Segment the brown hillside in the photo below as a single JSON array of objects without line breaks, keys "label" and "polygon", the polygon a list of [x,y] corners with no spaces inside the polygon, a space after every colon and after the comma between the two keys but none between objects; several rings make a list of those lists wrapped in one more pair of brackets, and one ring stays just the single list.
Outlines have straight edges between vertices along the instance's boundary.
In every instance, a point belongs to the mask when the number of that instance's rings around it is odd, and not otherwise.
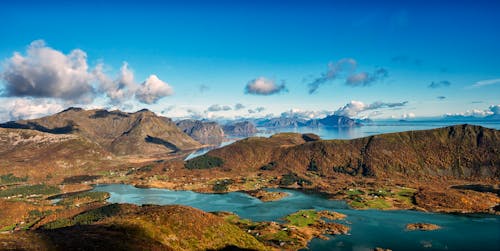
[{"label": "brown hillside", "polygon": [[12,173],[20,177],[27,176],[31,178],[36,177],[45,179],[49,176],[56,176],[59,174],[84,174],[90,170],[99,166],[103,166],[110,165],[112,161],[115,162],[113,155],[97,144],[90,141],[78,135],[70,134],[52,134],[32,130],[20,129],[10,129],[0,128],[0,174]]},{"label": "brown hillside", "polygon": [[97,143],[107,150],[117,155],[147,155],[172,152],[180,150],[199,148],[200,144],[178,129],[176,125],[168,118],[157,116],[154,113],[147,110],[143,110],[133,113],[127,113],[119,111],[95,110],[85,110],[78,108],[70,108],[66,110],[51,116],[30,120],[23,120],[1,124],[0,127],[8,128],[31,129],[56,134],[75,134],[80,135],[89,140]]},{"label": "brown hillside", "polygon": [[500,131],[472,125],[458,125],[449,127],[427,130],[386,134],[351,140],[324,140],[305,142],[301,134],[279,134],[269,138],[249,138],[210,152],[206,155],[220,157],[224,161],[223,168],[227,169],[245,171],[254,171],[272,162],[274,169],[284,172],[306,173],[312,169],[322,176],[333,177],[340,173],[355,176],[382,177],[409,177],[421,179],[440,177],[445,177],[465,179],[500,179]]}]

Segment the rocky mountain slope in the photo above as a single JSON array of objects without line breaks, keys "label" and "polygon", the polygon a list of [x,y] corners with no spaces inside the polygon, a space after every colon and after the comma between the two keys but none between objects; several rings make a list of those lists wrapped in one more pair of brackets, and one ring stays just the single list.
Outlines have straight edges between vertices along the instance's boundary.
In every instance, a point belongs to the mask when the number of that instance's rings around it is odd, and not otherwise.
[{"label": "rocky mountain slope", "polygon": [[176,124],[183,132],[187,134],[194,139],[202,144],[209,145],[218,145],[223,142],[225,137],[224,132],[220,125],[215,122],[201,121],[188,119],[186,120],[177,121]]},{"label": "rocky mountain slope", "polygon": [[155,115],[152,111],[144,110],[133,113],[127,113],[119,111],[95,110],[85,110],[78,108],[70,108],[57,114],[37,119],[29,120],[23,120],[1,124],[0,127],[8,128],[29,129],[55,134],[70,134],[79,135],[87,139],[92,142],[95,142],[110,152],[116,155],[149,155],[166,153],[189,149],[194,149],[200,147],[200,144],[184,133],[168,118]]},{"label": "rocky mountain slope", "polygon": [[239,137],[247,137],[253,135],[258,132],[255,126],[252,122],[248,121],[244,121],[242,122],[230,123],[223,126],[223,129],[226,135],[234,136]]},{"label": "rocky mountain slope", "polygon": [[266,166],[270,169],[284,173],[291,172],[301,174],[314,172],[323,177],[335,177],[340,174],[362,177],[393,178],[402,177],[418,179],[450,178],[469,179],[500,179],[500,131],[472,125],[458,125],[437,129],[386,134],[351,140],[311,140],[307,141],[303,135],[290,133],[275,135],[269,138],[250,138],[242,140],[225,147],[211,151],[201,158],[213,157],[219,159],[223,169],[241,172],[249,171],[266,170]]}]

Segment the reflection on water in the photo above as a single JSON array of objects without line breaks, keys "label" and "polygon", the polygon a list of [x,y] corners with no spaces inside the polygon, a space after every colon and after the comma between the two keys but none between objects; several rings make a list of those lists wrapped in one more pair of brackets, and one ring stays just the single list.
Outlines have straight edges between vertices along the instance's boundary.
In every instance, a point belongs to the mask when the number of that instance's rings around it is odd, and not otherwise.
[{"label": "reflection on water", "polygon": [[[313,240],[309,246],[310,250],[371,250],[375,247],[382,247],[396,250],[500,250],[500,217],[491,215],[477,215],[471,216],[428,213],[413,211],[403,211],[355,210],[351,209],[342,201],[329,200],[317,194],[307,194],[294,190],[272,189],[286,192],[291,195],[279,201],[264,203],[246,194],[237,192],[224,194],[203,194],[190,191],[174,191],[162,189],[141,189],[128,185],[115,184],[96,186],[94,190],[110,192],[111,196],[109,202],[117,203],[154,204],[164,205],[171,204],[178,204],[190,206],[207,211],[227,211],[236,213],[242,217],[256,221],[279,221],[285,216],[301,209],[334,210],[347,215],[347,221],[350,222],[351,235],[336,236],[327,241],[318,239]],[[404,230],[407,223],[426,222],[440,225],[443,229],[428,232],[416,231],[409,232]]]}]

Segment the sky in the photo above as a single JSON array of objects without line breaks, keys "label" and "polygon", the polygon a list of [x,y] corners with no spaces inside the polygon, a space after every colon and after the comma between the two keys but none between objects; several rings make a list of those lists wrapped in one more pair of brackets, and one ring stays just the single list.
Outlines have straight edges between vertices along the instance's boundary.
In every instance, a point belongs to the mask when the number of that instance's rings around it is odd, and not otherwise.
[{"label": "sky", "polygon": [[134,111],[146,108],[165,116],[176,118],[207,118],[212,119],[246,117],[293,116],[319,117],[334,114],[360,118],[416,118],[465,115],[482,116],[497,114],[500,106],[500,1],[287,1],[134,1],[6,1],[0,2],[0,121],[39,117],[73,106]]}]

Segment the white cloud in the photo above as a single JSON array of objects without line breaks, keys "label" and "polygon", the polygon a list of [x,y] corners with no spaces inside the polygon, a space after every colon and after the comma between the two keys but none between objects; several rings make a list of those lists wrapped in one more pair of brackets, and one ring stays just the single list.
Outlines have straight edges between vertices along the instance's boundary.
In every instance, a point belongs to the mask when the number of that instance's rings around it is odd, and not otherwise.
[{"label": "white cloud", "polygon": [[1,101],[3,105],[4,109],[0,110],[0,121],[3,122],[11,120],[30,119],[36,118],[56,113],[61,111],[64,109],[63,105],[53,100],[44,98],[45,99],[18,98],[2,98]]},{"label": "white cloud", "polygon": [[468,110],[464,112],[458,113],[447,113],[446,112],[445,117],[477,117],[479,118],[488,116],[493,115],[500,115],[500,105],[492,105],[487,109],[483,110],[477,109]]},{"label": "white cloud", "polygon": [[483,80],[477,82],[472,85],[472,87],[481,87],[489,85],[498,84],[500,84],[500,78],[495,79]]},{"label": "white cloud", "polygon": [[334,115],[351,117],[355,117],[359,114],[366,111],[370,110],[374,110],[384,108],[389,108],[405,106],[408,102],[407,101],[392,103],[378,101],[371,104],[366,104],[360,101],[357,101],[353,100],[348,103],[334,112]]},{"label": "white cloud", "polygon": [[136,97],[140,102],[148,104],[156,103],[160,99],[164,97],[169,96],[173,94],[173,88],[167,83],[161,80],[155,75],[150,75],[141,85],[138,89],[136,93]]},{"label": "white cloud", "polygon": [[1,76],[5,83],[5,96],[18,97],[44,97],[58,98],[66,100],[91,102],[93,90],[91,83],[93,79],[93,74],[89,72],[87,62],[87,54],[83,51],[78,49],[72,50],[68,55],[46,46],[43,40],[35,40],[28,47],[25,55],[15,52],[13,56],[4,62],[4,70]]},{"label": "white cloud", "polygon": [[264,77],[259,77],[248,82],[245,88],[245,93],[249,94],[260,95],[269,95],[276,94],[282,92],[286,92],[287,90],[284,82],[281,84],[276,84],[275,80],[268,79]]},{"label": "white cloud", "polygon": [[230,106],[224,105],[223,106],[216,104],[209,106],[207,110],[207,111],[211,112],[224,111],[228,111],[233,109]]},{"label": "white cloud", "polygon": [[408,113],[404,113],[401,117],[404,119],[408,119],[415,118],[416,116],[414,113],[410,112]]}]

